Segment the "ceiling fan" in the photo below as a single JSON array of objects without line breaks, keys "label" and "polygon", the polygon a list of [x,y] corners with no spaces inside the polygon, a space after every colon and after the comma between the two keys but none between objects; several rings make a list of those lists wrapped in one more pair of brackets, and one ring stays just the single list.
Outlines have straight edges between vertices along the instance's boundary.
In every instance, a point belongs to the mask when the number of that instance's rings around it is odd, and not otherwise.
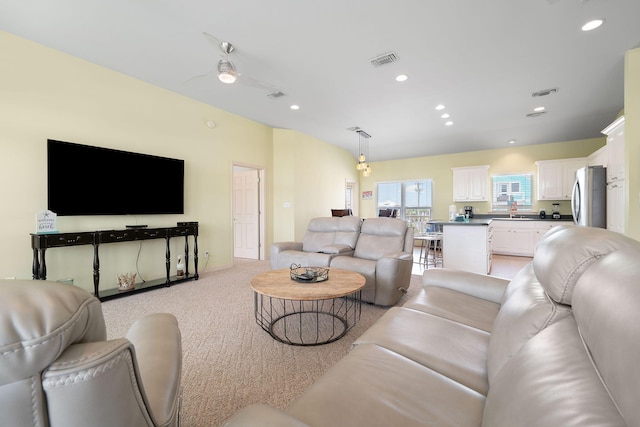
[{"label": "ceiling fan", "polygon": [[[274,85],[252,78],[238,72],[234,64],[228,56],[236,50],[235,46],[230,42],[219,39],[207,32],[202,32],[206,39],[213,45],[217,47],[221,50],[221,58],[218,62],[217,67],[205,74],[195,76],[187,80],[186,83],[189,83],[195,80],[208,77],[216,70],[218,80],[226,84],[233,84],[236,82],[260,89],[268,92],[268,96],[277,97],[284,95],[279,88]],[[271,96],[276,93],[278,96]]]}]

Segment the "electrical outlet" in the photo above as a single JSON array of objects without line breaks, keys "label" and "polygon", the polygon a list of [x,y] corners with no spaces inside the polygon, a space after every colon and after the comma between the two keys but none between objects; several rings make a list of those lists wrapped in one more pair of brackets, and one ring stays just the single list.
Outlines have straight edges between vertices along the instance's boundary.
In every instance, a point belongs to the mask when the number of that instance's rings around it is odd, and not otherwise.
[{"label": "electrical outlet", "polygon": [[209,251],[205,251],[205,252],[204,254],[207,259],[209,256]]}]

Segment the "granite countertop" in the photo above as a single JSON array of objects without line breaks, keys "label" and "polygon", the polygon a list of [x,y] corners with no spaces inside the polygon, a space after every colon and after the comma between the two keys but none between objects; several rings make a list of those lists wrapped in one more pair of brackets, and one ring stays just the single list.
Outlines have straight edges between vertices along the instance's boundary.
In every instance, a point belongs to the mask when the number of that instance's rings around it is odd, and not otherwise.
[{"label": "granite countertop", "polygon": [[463,225],[488,226],[491,222],[495,220],[518,221],[542,221],[546,222],[569,221],[573,221],[572,215],[561,215],[561,219],[552,219],[550,215],[549,215],[544,219],[539,218],[539,215],[517,215],[513,218],[511,218],[507,215],[499,216],[501,215],[481,214],[475,214],[474,218],[470,218],[468,223],[461,221],[435,220],[429,221],[429,224],[442,225]]},{"label": "granite countertop", "polygon": [[471,218],[468,223],[461,221],[443,221],[435,220],[429,221],[429,224],[442,225],[453,225],[474,226],[487,226],[491,223],[492,219],[490,218],[486,219],[478,218]]}]

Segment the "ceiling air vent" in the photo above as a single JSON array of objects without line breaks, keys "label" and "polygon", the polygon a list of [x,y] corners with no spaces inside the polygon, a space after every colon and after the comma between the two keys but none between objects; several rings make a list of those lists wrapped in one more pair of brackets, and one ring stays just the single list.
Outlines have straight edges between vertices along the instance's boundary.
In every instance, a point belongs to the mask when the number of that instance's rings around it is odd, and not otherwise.
[{"label": "ceiling air vent", "polygon": [[531,94],[533,98],[534,97],[539,97],[546,96],[548,95],[557,93],[559,89],[557,88],[550,88],[552,89],[539,90],[541,91],[534,92]]},{"label": "ceiling air vent", "polygon": [[267,94],[267,97],[269,97],[273,99],[276,99],[285,96],[285,95],[286,94],[281,91],[274,91],[276,92],[271,92]]},{"label": "ceiling air vent", "polygon": [[526,117],[531,117],[529,118],[535,117],[539,117],[547,113],[545,111],[541,111],[539,112],[535,112],[527,114]]},{"label": "ceiling air vent", "polygon": [[370,59],[370,63],[375,67],[376,67],[394,62],[398,60],[399,60],[399,58],[395,52],[389,52]]}]

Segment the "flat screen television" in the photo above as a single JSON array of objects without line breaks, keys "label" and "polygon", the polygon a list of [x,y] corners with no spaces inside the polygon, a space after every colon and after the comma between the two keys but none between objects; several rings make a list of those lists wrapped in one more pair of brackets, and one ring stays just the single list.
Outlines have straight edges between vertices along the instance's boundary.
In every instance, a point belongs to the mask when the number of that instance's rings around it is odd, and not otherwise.
[{"label": "flat screen television", "polygon": [[49,139],[47,147],[47,163],[48,209],[60,216],[99,215],[184,214],[184,160],[149,155],[66,142]]}]

